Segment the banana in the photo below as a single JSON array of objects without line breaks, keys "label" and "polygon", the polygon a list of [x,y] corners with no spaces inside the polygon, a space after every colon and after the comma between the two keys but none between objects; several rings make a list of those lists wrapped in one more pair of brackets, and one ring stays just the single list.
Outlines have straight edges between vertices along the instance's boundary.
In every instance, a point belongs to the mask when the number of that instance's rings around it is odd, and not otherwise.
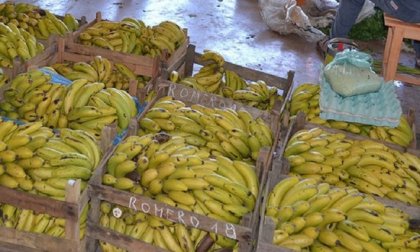
[{"label": "banana", "polygon": [[364,209],[366,210],[358,209],[354,209],[353,207],[353,209],[349,211],[346,213],[348,217],[351,221],[361,221],[359,220],[365,221],[376,224],[383,224],[384,222],[383,216],[374,210]]},{"label": "banana", "polygon": [[[280,204],[281,206],[290,205],[297,201],[301,200],[305,200],[310,198],[316,194],[317,193],[317,189],[316,187],[312,185],[307,185],[309,186],[298,187],[300,186],[295,186],[293,189],[288,191],[285,195]],[[299,185],[299,184],[300,183],[296,184]]]},{"label": "banana", "polygon": [[351,235],[360,240],[367,242],[371,239],[370,238],[366,230],[361,226],[349,220],[344,220],[340,222],[339,222],[337,226],[337,228]]},{"label": "banana", "polygon": [[288,236],[288,238],[282,242],[279,243],[279,245],[287,248],[292,248],[292,249],[296,247],[299,248],[303,248],[308,246],[312,244],[314,240],[308,236],[304,234],[298,234],[294,235]]},{"label": "banana", "polygon": [[194,205],[196,201],[194,197],[190,194],[185,192],[179,191],[170,191],[168,194],[169,197],[174,201],[178,203],[190,206]]},{"label": "banana", "polygon": [[345,212],[346,212],[351,209],[363,200],[363,195],[361,194],[355,193],[357,194],[349,194],[336,201],[335,203],[331,205],[331,209],[332,208]]},{"label": "banana", "polygon": [[80,90],[80,89],[88,83],[88,80],[84,79],[81,79],[73,81],[68,92],[64,99],[64,106],[63,104],[64,111],[67,115],[73,107],[74,106],[73,104],[75,100],[76,96],[76,95]]},{"label": "banana", "polygon": [[355,251],[362,251],[363,249],[363,248],[358,239],[357,239],[351,235],[339,229],[335,229],[334,232],[337,235],[338,239],[338,243],[347,249]]},{"label": "banana", "polygon": [[375,224],[363,221],[356,221],[355,223],[359,224],[360,226],[364,227],[370,237],[374,239],[378,240],[382,242],[391,242],[395,240],[395,237],[392,231],[388,228],[384,226],[379,224]]}]

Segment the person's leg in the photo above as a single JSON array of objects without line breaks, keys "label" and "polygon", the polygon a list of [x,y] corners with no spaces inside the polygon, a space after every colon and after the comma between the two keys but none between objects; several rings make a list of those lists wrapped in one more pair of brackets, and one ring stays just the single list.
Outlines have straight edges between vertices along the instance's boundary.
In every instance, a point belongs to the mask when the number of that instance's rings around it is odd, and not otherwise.
[{"label": "person's leg", "polygon": [[414,40],[413,43],[413,47],[416,53],[416,58],[420,59],[420,41],[418,41]]},{"label": "person's leg", "polygon": [[[388,14],[403,21],[413,23],[419,23],[420,21],[420,10],[419,10],[414,6],[408,6],[404,5],[403,1],[397,0],[371,0],[375,5],[375,6],[380,8],[383,12]],[[414,4],[418,5],[418,2]]]},{"label": "person's leg", "polygon": [[341,0],[337,11],[336,18],[332,26],[331,33],[330,35],[332,38],[337,37],[347,37],[347,36],[355,22],[364,4],[365,0]]},{"label": "person's leg", "polygon": [[418,41],[414,40],[413,43],[413,47],[416,53],[415,64],[416,67],[419,68],[420,68],[420,41]]}]

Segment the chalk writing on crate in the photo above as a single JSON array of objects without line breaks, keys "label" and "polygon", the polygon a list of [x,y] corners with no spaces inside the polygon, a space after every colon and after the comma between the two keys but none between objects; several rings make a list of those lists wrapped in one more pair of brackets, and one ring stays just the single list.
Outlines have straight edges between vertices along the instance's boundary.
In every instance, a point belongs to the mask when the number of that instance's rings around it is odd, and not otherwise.
[{"label": "chalk writing on crate", "polygon": [[237,108],[236,104],[228,100],[221,97],[218,97],[213,94],[209,94],[195,90],[195,89],[183,86],[179,84],[175,84],[171,83],[169,86],[168,96],[171,96],[176,98],[180,98],[184,101],[189,101],[187,102],[195,103],[204,104],[211,107],[222,108],[230,108],[236,110]]},{"label": "chalk writing on crate", "polygon": [[235,226],[233,224],[220,222],[215,220],[214,223],[204,223],[199,220],[204,218],[209,219],[209,218],[203,216],[197,215],[186,214],[183,210],[161,206],[161,204],[155,203],[150,204],[146,202],[142,202],[135,197],[131,196],[129,202],[129,208],[130,208],[136,211],[140,211],[145,213],[154,215],[158,217],[166,219],[173,222],[179,223],[196,228],[201,229],[210,227],[210,231],[217,233],[224,233],[226,237],[233,239],[237,238]]}]

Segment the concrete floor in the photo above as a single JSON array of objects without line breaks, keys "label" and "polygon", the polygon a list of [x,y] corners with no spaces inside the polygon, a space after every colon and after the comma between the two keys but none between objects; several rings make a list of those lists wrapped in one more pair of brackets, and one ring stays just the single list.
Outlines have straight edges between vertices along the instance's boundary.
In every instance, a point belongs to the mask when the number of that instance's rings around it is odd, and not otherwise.
[{"label": "concrete floor", "polygon": [[[258,0],[196,0],[192,1],[184,0],[135,1],[129,0],[71,0],[67,1],[47,0],[26,0],[17,2],[28,2],[49,10],[56,14],[62,15],[66,13],[71,13],[77,17],[85,16],[89,22],[95,17],[96,11],[101,11],[104,19],[117,20],[127,17],[139,18],[152,26],[164,20],[171,20],[188,29],[191,43],[195,44],[199,53],[204,49],[210,49],[220,52],[229,61],[280,76],[285,77],[288,70],[295,70],[295,85],[305,82],[317,83],[323,59],[317,53],[315,43],[309,43],[295,35],[281,36],[274,32],[270,31],[263,21],[259,13]],[[417,101],[420,96],[420,87],[406,87],[400,85],[397,91],[402,101],[403,109],[407,110],[410,106],[417,109],[417,125],[420,125],[420,108]],[[375,43],[366,45],[372,50],[381,53],[383,49],[383,43]],[[413,65],[413,58],[409,56],[406,60],[408,64]]]}]

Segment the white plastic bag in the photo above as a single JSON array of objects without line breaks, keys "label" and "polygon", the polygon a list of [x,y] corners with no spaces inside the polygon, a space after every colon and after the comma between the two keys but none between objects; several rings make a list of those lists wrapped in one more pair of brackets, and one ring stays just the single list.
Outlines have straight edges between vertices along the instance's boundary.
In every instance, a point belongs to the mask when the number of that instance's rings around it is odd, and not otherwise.
[{"label": "white plastic bag", "polygon": [[364,6],[363,7],[356,20],[356,23],[358,23],[367,18],[375,14],[375,9],[374,11],[375,4],[369,0],[365,0]]},{"label": "white plastic bag", "polygon": [[[335,18],[335,10],[338,6],[338,3],[334,0],[306,0],[303,6],[296,6],[296,0],[259,0],[260,13],[263,19],[270,29],[275,31],[283,35],[294,33],[302,37],[311,42],[315,42],[320,40],[325,37],[325,34],[318,29],[326,27],[333,23]],[[357,20],[357,23],[375,13],[374,8],[374,4],[368,0],[366,0],[365,4]]]},{"label": "white plastic bag", "polygon": [[325,35],[324,33],[314,27],[311,23],[309,18],[304,12],[301,7],[297,6],[295,0],[259,0],[260,11],[263,19],[269,28],[283,35],[293,33],[305,38],[306,40],[315,42],[323,38]]}]

